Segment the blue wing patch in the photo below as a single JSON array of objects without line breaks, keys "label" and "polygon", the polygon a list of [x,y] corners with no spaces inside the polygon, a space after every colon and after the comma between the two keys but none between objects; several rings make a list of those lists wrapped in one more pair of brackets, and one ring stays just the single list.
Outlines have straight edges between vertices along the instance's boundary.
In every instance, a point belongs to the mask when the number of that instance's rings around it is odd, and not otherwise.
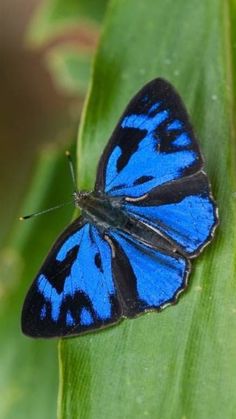
[{"label": "blue wing patch", "polygon": [[120,293],[123,303],[123,312],[125,316],[132,317],[145,311],[155,309],[159,310],[168,304],[175,302],[179,294],[183,291],[186,286],[190,265],[187,259],[180,255],[176,254],[169,254],[165,252],[157,250],[143,244],[135,239],[130,235],[119,232],[109,231],[109,237],[115,241],[116,255],[113,261],[113,271],[120,288]]},{"label": "blue wing patch", "polygon": [[157,79],[145,86],[133,99],[124,113],[104,152],[98,168],[97,180],[95,189],[113,196],[120,196],[139,197],[149,192],[155,187],[191,174],[202,168],[202,158],[192,129],[188,119],[187,113],[178,95],[169,84],[161,79]]},{"label": "blue wing patch", "polygon": [[[110,246],[101,236],[96,227],[86,223],[80,226],[78,224],[69,227],[53,248],[42,267],[40,272],[29,292],[24,305],[22,317],[22,325],[24,333],[33,336],[63,336],[81,333],[92,329],[96,329],[117,321],[121,315],[121,311],[117,296],[117,291],[113,279],[111,263],[112,258]],[[77,226],[77,231],[72,232]]]}]

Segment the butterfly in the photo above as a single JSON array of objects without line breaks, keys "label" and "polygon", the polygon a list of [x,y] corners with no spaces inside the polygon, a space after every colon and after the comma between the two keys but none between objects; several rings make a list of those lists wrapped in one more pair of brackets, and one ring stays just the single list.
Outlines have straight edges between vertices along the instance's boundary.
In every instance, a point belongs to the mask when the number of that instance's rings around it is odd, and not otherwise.
[{"label": "butterfly", "polygon": [[167,306],[176,302],[179,296],[186,288],[190,271],[190,259],[195,258],[211,240],[218,222],[218,214],[207,176],[203,169],[203,158],[184,105],[178,94],[168,81],[158,78],[145,85],[131,100],[106,146],[98,165],[94,192],[75,192],[74,197],[75,205],[81,209],[81,216],[69,225],[56,241],[29,290],[24,303],[22,313],[22,332],[32,337],[58,337],[78,335],[100,329],[119,322],[123,318],[134,318],[147,311],[159,311]]}]

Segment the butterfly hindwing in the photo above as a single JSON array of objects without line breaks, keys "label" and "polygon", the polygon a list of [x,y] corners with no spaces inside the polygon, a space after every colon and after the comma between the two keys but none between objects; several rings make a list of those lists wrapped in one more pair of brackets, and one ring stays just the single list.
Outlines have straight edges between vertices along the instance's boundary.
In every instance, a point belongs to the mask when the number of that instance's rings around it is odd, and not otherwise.
[{"label": "butterfly hindwing", "polygon": [[132,216],[142,221],[149,226],[157,229],[168,238],[172,240],[174,245],[179,249],[181,253],[188,255],[188,257],[195,257],[207,243],[211,240],[216,226],[218,222],[216,206],[212,198],[211,192],[206,174],[201,171],[193,175],[180,180],[165,184],[151,191],[144,200],[134,201],[125,200],[122,206],[123,210]]},{"label": "butterfly hindwing", "polygon": [[102,237],[97,228],[85,222],[81,218],[73,222],[57,241],[47,258],[29,291],[24,304],[22,315],[22,329],[25,334],[35,337],[49,337],[75,335],[106,326],[119,320],[121,312],[117,296],[117,291],[113,280],[111,247]]},{"label": "butterfly hindwing", "polygon": [[189,260],[180,255],[152,248],[137,240],[129,234],[111,230],[107,233],[114,246],[113,269],[114,275],[120,291],[119,293],[122,303],[122,311],[124,316],[132,318],[143,312],[151,310],[160,310],[170,303],[176,302],[178,295],[186,288],[190,265]]},{"label": "butterfly hindwing", "polygon": [[96,186],[95,190],[114,196],[120,196],[139,197],[149,192],[152,188],[194,173],[202,168],[202,157],[185,108],[179,96],[168,82],[161,79],[155,79],[142,88],[138,94],[132,99],[120,120],[103,154],[98,167]]}]

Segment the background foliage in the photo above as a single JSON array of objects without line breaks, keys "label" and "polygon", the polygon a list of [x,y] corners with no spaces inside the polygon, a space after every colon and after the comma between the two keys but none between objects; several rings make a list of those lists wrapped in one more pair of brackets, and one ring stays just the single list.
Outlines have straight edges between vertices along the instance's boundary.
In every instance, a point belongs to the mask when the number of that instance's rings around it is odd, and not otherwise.
[{"label": "background foliage", "polygon": [[[235,133],[234,129],[235,67],[235,2],[219,0],[192,1],[176,0],[159,1],[111,0],[108,4],[101,38],[94,63],[90,87],[82,120],[78,146],[79,182],[81,187],[92,188],[95,176],[95,164],[120,115],[131,96],[148,80],[160,76],[172,82],[180,92],[188,108],[205,156],[207,169],[219,207],[221,223],[213,243],[194,264],[189,288],[177,306],[170,307],[161,314],[149,314],[98,333],[59,342],[60,386],[58,400],[58,418],[135,418],[190,419],[233,418],[236,414],[235,398],[236,384],[236,298],[235,275]],[[57,376],[56,342],[34,341],[21,336],[19,329],[19,313],[24,294],[42,259],[48,246],[69,218],[71,209],[62,211],[13,228],[7,244],[3,250],[4,260],[0,267],[1,289],[1,333],[0,416],[9,418],[38,417],[51,418],[56,416]],[[64,199],[71,187],[61,152],[51,146],[42,153],[32,184],[32,189],[24,205],[27,210],[44,207]],[[62,23],[72,16],[72,24],[91,21],[97,28],[105,10],[105,4],[97,11],[95,1],[87,2],[88,8],[75,10],[75,2],[49,1],[31,26],[29,39],[35,38],[35,46],[45,41],[48,32],[50,39],[66,26]],[[56,84],[77,90],[81,80],[76,82],[76,66],[63,59],[68,50],[60,45],[57,51],[62,66],[50,67]],[[72,49],[72,63],[78,50]],[[73,81],[67,84],[66,77]]]},{"label": "background foliage", "polygon": [[[80,111],[89,76],[89,63],[95,49],[105,2],[94,11],[94,2],[80,1],[79,7],[71,0],[64,2],[44,1],[35,12],[29,27],[24,34],[24,49],[18,42],[20,28],[15,34],[13,28],[10,37],[15,39],[15,44],[8,42],[7,47],[0,42],[0,49],[5,59],[1,65],[3,78],[0,80],[2,88],[1,100],[6,98],[2,114],[4,122],[0,121],[0,132],[4,141],[1,145],[1,187],[4,198],[0,209],[3,222],[0,233],[1,248],[0,254],[0,419],[40,418],[51,419],[56,416],[58,385],[58,358],[56,341],[34,341],[22,336],[20,328],[21,308],[25,294],[45,255],[56,236],[72,217],[73,208],[66,207],[57,213],[33,219],[24,223],[19,223],[18,216],[52,206],[57,203],[68,201],[72,187],[64,152],[75,140]],[[15,8],[10,8],[9,13],[6,4],[3,13],[8,17],[9,29],[11,24],[9,16],[14,15]],[[27,20],[21,16],[18,8],[15,22]],[[24,190],[27,195],[22,206],[18,206]],[[80,68],[85,55],[88,59],[85,70]],[[9,81],[10,88],[5,90],[8,80],[6,74],[13,78]],[[54,29],[54,23],[60,21],[60,28]],[[45,29],[41,38],[37,35]],[[52,83],[48,80],[50,70]],[[81,11],[81,18],[77,23],[77,19]],[[57,61],[62,65],[51,64]],[[6,158],[8,152],[10,157]]]}]

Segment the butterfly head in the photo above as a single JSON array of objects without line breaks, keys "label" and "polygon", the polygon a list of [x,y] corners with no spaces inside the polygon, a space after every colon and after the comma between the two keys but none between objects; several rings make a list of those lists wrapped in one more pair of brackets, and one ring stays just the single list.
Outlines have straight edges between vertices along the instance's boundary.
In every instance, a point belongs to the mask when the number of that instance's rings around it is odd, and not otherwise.
[{"label": "butterfly head", "polygon": [[90,194],[88,192],[82,191],[77,191],[73,193],[74,203],[76,208],[83,208],[86,204],[86,202]]}]

